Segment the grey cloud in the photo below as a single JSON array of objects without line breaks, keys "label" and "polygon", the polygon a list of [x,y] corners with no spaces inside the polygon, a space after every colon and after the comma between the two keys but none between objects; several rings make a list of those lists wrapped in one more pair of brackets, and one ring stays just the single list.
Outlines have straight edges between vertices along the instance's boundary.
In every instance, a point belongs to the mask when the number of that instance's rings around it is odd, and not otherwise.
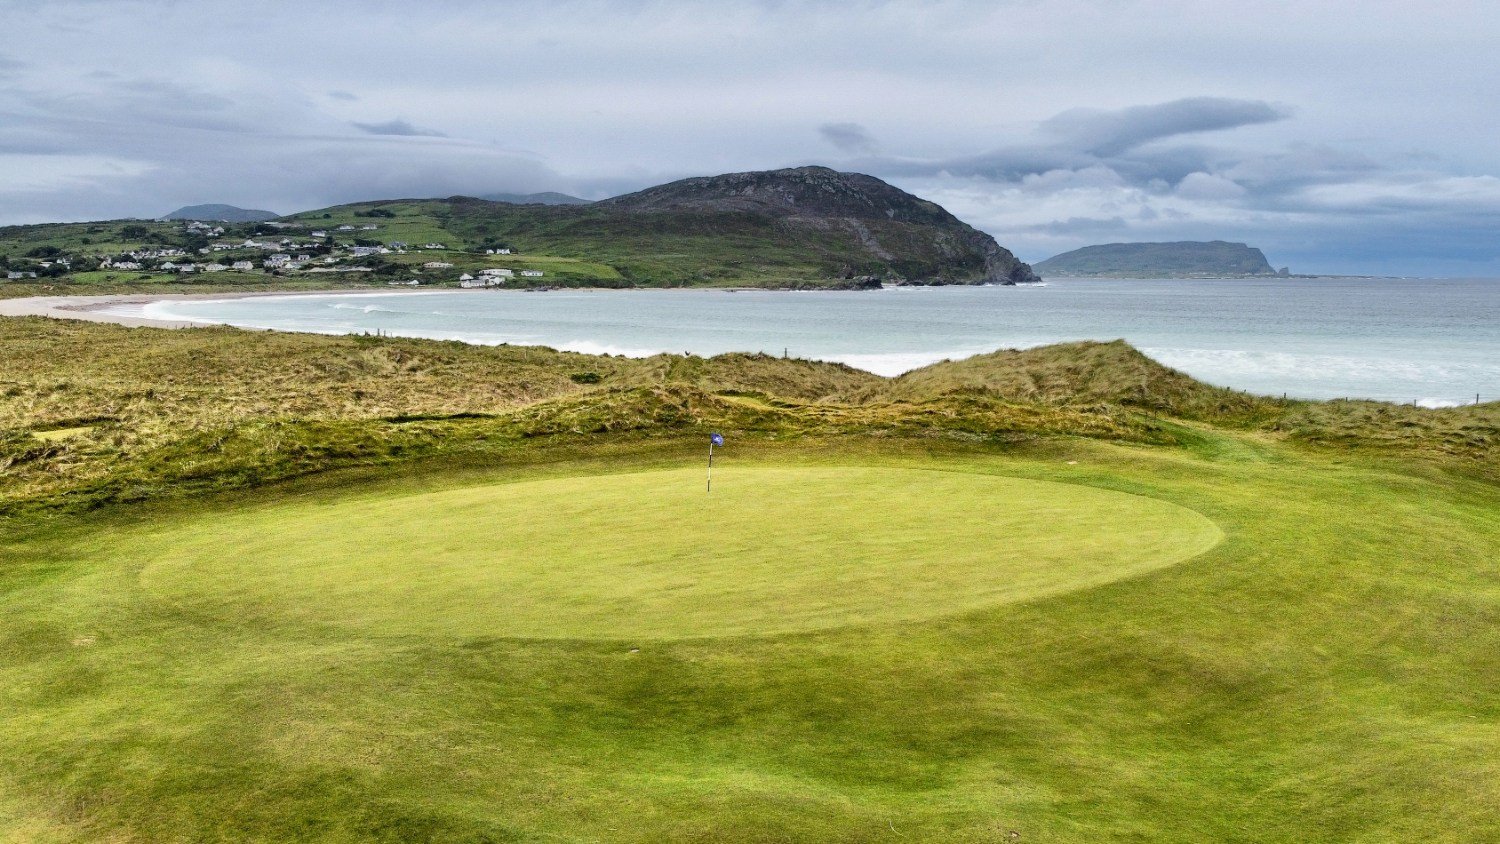
[{"label": "grey cloud", "polygon": [[833,146],[844,152],[865,155],[871,155],[877,152],[878,147],[873,137],[865,127],[857,123],[849,122],[824,123],[818,130],[820,135]]},{"label": "grey cloud", "polygon": [[327,96],[333,99],[344,101],[357,101],[360,97],[350,92],[339,90],[327,91]]},{"label": "grey cloud", "polygon": [[1364,155],[1323,146],[1296,145],[1282,152],[1246,157],[1223,170],[1225,176],[1236,181],[1263,191],[1273,189],[1284,190],[1313,184],[1342,182],[1375,173],[1382,169],[1376,162]]},{"label": "grey cloud", "polygon": [[1196,97],[1157,104],[1136,106],[1114,111],[1075,109],[1061,113],[1042,124],[1043,131],[1058,138],[1064,146],[1102,157],[1115,156],[1150,142],[1184,134],[1225,130],[1283,120],[1290,116],[1289,111],[1263,101],[1207,97]]},{"label": "grey cloud", "polygon": [[1085,234],[1090,235],[1102,232],[1117,232],[1130,227],[1123,217],[1116,216],[1111,218],[1073,217],[1025,226],[1025,231],[1051,235],[1076,235]]},{"label": "grey cloud", "polygon": [[379,123],[371,123],[353,122],[352,125],[367,133],[375,135],[418,137],[447,137],[443,133],[417,127],[403,119],[395,119]]},{"label": "grey cloud", "polygon": [[1014,181],[1055,170],[1075,170],[1104,165],[1136,185],[1174,184],[1192,173],[1209,169],[1223,154],[1202,146],[1138,149],[1148,144],[1182,135],[1226,130],[1284,119],[1289,112],[1261,101],[1200,97],[1110,111],[1076,109],[1062,113],[1041,123],[1041,132],[1046,142],[1007,146],[977,155],[932,161],[868,159],[861,164],[890,174],[919,175],[942,173],[1004,181]]}]

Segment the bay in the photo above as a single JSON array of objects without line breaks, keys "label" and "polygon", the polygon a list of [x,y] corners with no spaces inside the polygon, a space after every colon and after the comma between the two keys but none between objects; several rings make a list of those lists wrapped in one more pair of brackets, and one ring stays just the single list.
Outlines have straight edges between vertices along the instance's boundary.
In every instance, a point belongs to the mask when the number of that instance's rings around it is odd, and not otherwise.
[{"label": "bay", "polygon": [[1016,287],[889,288],[877,291],[575,290],[532,292],[497,290],[279,296],[215,300],[160,301],[138,307],[140,316],[293,331],[389,334],[491,344],[534,344],[581,352],[641,356],[663,352],[705,355],[741,351],[836,361],[890,376],[947,358],[1068,341],[1124,339],[1159,361],[1209,382],[1261,394],[1313,398],[1355,397],[1443,406],[1500,398],[1500,279],[1224,279],[1220,280],[1060,279]]}]

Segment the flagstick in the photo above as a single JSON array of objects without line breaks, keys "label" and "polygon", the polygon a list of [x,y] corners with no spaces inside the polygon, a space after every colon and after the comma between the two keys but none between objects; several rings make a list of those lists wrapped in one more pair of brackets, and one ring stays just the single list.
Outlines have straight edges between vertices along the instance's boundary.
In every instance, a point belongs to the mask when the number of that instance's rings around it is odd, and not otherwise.
[{"label": "flagstick", "polygon": [[708,459],[707,486],[707,493],[711,493],[713,454],[714,445],[711,439],[709,448]]}]

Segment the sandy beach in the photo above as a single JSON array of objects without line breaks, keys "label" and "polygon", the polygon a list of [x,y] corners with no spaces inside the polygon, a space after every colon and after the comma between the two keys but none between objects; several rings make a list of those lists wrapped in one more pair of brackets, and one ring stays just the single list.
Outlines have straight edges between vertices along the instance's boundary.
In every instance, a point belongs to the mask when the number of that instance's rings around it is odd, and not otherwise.
[{"label": "sandy beach", "polygon": [[392,291],[359,289],[353,290],[229,292],[207,293],[117,294],[44,296],[0,299],[0,316],[39,316],[116,324],[135,327],[184,328],[207,324],[177,320],[162,320],[119,313],[114,310],[127,305],[138,306],[167,301],[218,300],[242,299],[269,296],[318,296],[333,293],[343,295],[388,294]]}]

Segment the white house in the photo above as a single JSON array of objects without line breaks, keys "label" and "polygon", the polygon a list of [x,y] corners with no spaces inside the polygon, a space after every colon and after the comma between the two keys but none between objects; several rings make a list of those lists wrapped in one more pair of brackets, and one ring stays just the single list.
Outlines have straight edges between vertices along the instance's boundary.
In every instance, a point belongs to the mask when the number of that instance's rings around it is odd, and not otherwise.
[{"label": "white house", "polygon": [[351,225],[345,224],[337,227],[336,231],[356,231],[355,227]]},{"label": "white house", "polygon": [[513,270],[504,268],[492,268],[479,271],[481,276],[512,277],[514,274]]},{"label": "white house", "polygon": [[7,274],[7,279],[12,280],[16,280],[28,278],[36,278],[37,276],[36,272],[24,271],[9,271]]},{"label": "white house", "polygon": [[236,261],[231,265],[231,269],[238,271],[251,271],[255,268],[253,262],[246,260],[242,260],[240,261]]},{"label": "white house", "polygon": [[314,238],[326,238],[329,234],[325,231],[321,230],[310,232],[310,236]]},{"label": "white house", "polygon": [[419,286],[422,282],[417,279],[411,279],[406,281],[389,281],[386,283],[390,286]]},{"label": "white house", "polygon": [[454,266],[451,262],[435,261],[431,261],[423,264],[424,269],[444,269],[451,268]]},{"label": "white house", "polygon": [[197,271],[197,266],[192,263],[178,265],[177,270],[181,273],[193,273]]},{"label": "white house", "polygon": [[161,264],[159,268],[163,270],[174,270],[178,267],[174,262],[168,261]]},{"label": "white house", "polygon": [[509,248],[503,248],[499,249],[487,249],[485,254],[500,254],[505,255],[512,254],[512,250]]},{"label": "white house", "polygon": [[229,268],[226,265],[216,262],[206,264],[203,268],[203,272],[214,273],[221,272]]},{"label": "white house", "polygon": [[538,270],[521,270],[520,275],[524,277],[542,277],[545,272]]},{"label": "white house", "polygon": [[463,288],[485,288],[501,286],[505,285],[505,280],[501,278],[493,276],[485,276],[487,277],[460,279],[459,285]]},{"label": "white house", "polygon": [[441,250],[446,248],[443,244],[439,243],[428,243],[423,246],[424,249],[435,250]]}]

